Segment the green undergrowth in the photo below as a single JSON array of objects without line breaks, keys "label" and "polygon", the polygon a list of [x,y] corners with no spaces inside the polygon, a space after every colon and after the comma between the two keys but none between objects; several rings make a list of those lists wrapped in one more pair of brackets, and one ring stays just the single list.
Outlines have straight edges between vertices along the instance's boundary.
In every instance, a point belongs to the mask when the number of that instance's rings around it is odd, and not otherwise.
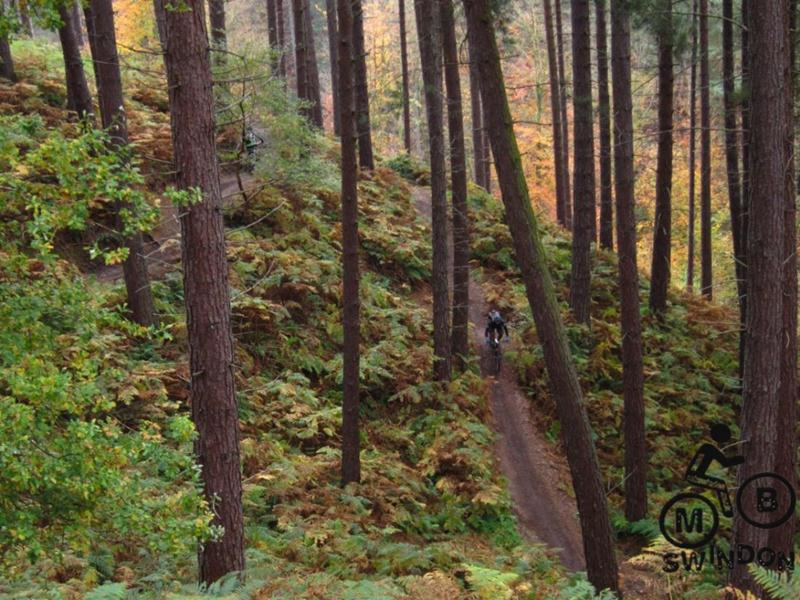
[{"label": "green undergrowth", "polygon": [[[204,594],[264,598],[591,598],[584,578],[567,578],[551,552],[521,541],[504,484],[496,470],[484,382],[473,369],[446,386],[432,384],[431,320],[420,300],[430,273],[429,227],[417,216],[408,186],[389,169],[378,169],[360,181],[362,261],[361,310],[362,483],[339,486],[341,398],[341,240],[334,146],[276,105],[264,106],[265,128],[276,148],[299,136],[322,167],[320,178],[296,164],[307,159],[303,152],[283,154],[281,171],[265,156],[256,164],[257,190],[225,207],[235,346],[235,372],[241,422],[248,571],[246,583],[226,579]],[[4,117],[12,126],[0,145],[0,161],[22,174],[25,185],[2,185],[2,202],[15,226],[4,229],[0,245],[0,596],[64,598],[189,597],[202,595],[194,582],[196,543],[214,535],[190,448],[195,433],[189,419],[186,335],[181,277],[174,269],[152,284],[162,325],[152,330],[131,325],[124,315],[124,285],[84,275],[54,241],[64,236],[83,244],[81,234],[101,218],[117,188],[98,186],[103,177],[61,178],[33,159],[52,151],[47,144],[63,144],[65,165],[78,158],[95,166],[115,159],[91,145],[92,135],[36,109],[37,105],[62,110],[42,97],[42,80],[0,88],[8,115],[25,95],[28,117]],[[164,119],[154,103],[137,103],[134,135],[156,141],[163,133]],[[135,149],[144,161],[129,172],[107,165],[109,182],[130,176],[138,187],[152,165],[147,143]],[[136,199],[144,216],[155,206],[158,187]],[[119,259],[113,248],[103,248],[112,262]],[[146,228],[147,218],[130,220]]]}]

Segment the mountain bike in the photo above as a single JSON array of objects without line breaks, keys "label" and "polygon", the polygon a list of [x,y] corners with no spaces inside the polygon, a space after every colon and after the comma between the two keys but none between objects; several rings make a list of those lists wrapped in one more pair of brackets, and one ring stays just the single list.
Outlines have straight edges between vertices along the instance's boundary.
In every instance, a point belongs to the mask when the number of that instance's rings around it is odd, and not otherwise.
[{"label": "mountain bike", "polygon": [[501,345],[496,332],[493,332],[487,340],[487,345],[489,346],[488,367],[489,374],[495,376],[500,374],[502,366],[502,352]]}]

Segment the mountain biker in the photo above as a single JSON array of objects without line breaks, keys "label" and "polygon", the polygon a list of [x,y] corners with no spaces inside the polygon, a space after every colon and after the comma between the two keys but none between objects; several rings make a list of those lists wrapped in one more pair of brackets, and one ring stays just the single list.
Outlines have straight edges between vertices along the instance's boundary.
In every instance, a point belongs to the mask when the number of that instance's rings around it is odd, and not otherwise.
[{"label": "mountain biker", "polygon": [[487,342],[494,341],[500,341],[505,333],[506,338],[510,337],[506,323],[498,311],[494,309],[488,313],[488,322],[485,331],[485,338]]}]

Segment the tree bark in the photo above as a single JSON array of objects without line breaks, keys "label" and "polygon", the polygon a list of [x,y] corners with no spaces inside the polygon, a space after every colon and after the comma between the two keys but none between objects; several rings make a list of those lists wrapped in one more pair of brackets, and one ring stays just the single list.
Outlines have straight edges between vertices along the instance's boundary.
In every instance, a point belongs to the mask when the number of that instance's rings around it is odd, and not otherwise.
[{"label": "tree bark", "polygon": [[448,267],[448,224],[447,195],[442,92],[442,54],[440,9],[439,2],[424,0],[414,0],[415,10],[422,68],[430,150],[432,217],[432,241],[433,259],[432,272],[433,306],[434,375],[436,381],[448,381],[451,377],[451,354]]},{"label": "tree bark", "polygon": [[[292,10],[295,42],[294,46],[295,50],[296,80],[296,93],[299,99],[309,103],[309,92],[308,90],[309,78],[307,71],[309,63],[306,56],[305,31],[304,17],[303,15],[305,0],[292,0]],[[310,122],[313,118],[311,105],[305,105],[301,111]]]},{"label": "tree bark", "polygon": [[612,58],[615,152],[615,192],[617,208],[617,225],[623,376],[625,458],[625,517],[632,522],[645,518],[647,511],[646,481],[647,461],[644,427],[643,367],[642,362],[642,336],[638,284],[633,153],[633,137],[630,44],[630,18],[626,8],[619,1],[611,4],[612,34]]},{"label": "tree bark", "polygon": [[474,177],[476,184],[488,191],[488,184],[486,180],[487,171],[484,166],[486,152],[485,143],[486,139],[483,121],[483,111],[480,88],[480,79],[477,70],[477,63],[478,59],[473,48],[468,41],[468,48],[470,65],[469,67],[471,110],[473,151]]},{"label": "tree bark", "polygon": [[76,42],[81,49],[83,47],[85,42],[81,22],[81,9],[80,0],[73,0],[70,9],[71,22],[74,29]]},{"label": "tree bark", "polygon": [[374,169],[374,159],[372,146],[368,82],[366,62],[366,53],[363,18],[363,6],[361,0],[353,0],[353,45],[355,69],[355,91],[356,113],[359,153],[359,164],[361,168],[370,170]]},{"label": "tree bark", "polygon": [[[87,31],[90,35],[90,46],[94,48],[93,57],[98,89],[98,100],[103,128],[108,132],[112,144],[118,148],[128,145],[128,132],[124,106],[124,99],[114,25],[114,12],[111,0],[92,0],[86,8]],[[125,237],[124,243],[128,250],[128,256],[123,265],[123,272],[129,308],[134,321],[142,325],[149,326],[157,323],[155,308],[144,252],[144,246],[141,232]],[[118,217],[118,224],[122,232],[123,223]],[[117,210],[124,209],[126,206],[118,206]]]},{"label": "tree bark", "polygon": [[745,255],[746,250],[742,245],[742,206],[739,167],[737,125],[735,99],[735,73],[733,19],[733,0],[723,0],[722,6],[723,10],[723,100],[724,110],[726,166],[732,239],[733,243],[737,293],[742,331],[739,336],[739,372],[742,376],[745,337],[744,330],[746,310]]},{"label": "tree bark", "polygon": [[605,493],[576,370],[573,363],[530,199],[513,128],[513,122],[505,89],[499,54],[494,35],[489,0],[464,0],[470,43],[476,51],[486,110],[485,115],[515,254],[520,269],[543,350],[553,396],[556,403],[579,512],[589,581],[599,590],[607,588],[618,591],[618,574]]},{"label": "tree bark", "polygon": [[286,52],[287,45],[286,34],[286,18],[284,10],[284,4],[283,0],[274,0],[275,3],[278,46],[280,54],[278,62],[278,73],[281,78],[286,79],[287,75]]},{"label": "tree bark", "polygon": [[307,88],[309,99],[311,103],[311,117],[314,124],[322,130],[324,126],[322,112],[321,93],[318,64],[316,52],[314,33],[312,7],[310,0],[303,0],[304,7],[303,14],[303,22],[304,28],[303,33],[307,64],[306,72],[308,77],[308,84]]},{"label": "tree bark", "polygon": [[692,44],[690,74],[690,116],[689,139],[689,177],[688,185],[689,189],[688,206],[688,234],[686,287],[689,292],[693,292],[694,282],[695,244],[695,186],[696,158],[695,154],[696,144],[696,107],[697,51],[698,42],[697,35],[697,0],[692,1]]},{"label": "tree bark", "polygon": [[341,134],[341,185],[343,249],[343,310],[342,314],[344,337],[343,360],[343,414],[342,437],[342,484],[360,481],[359,398],[359,314],[360,306],[359,295],[358,220],[356,143],[354,90],[353,53],[353,15],[350,1],[339,0],[338,5],[338,63],[340,102],[342,109]]},{"label": "tree bark", "polygon": [[34,38],[34,32],[28,2],[24,0],[19,1],[19,16],[20,24],[25,35],[29,38]]},{"label": "tree bark", "polygon": [[551,113],[553,133],[554,168],[555,172],[556,194],[556,214],[558,223],[566,228],[566,221],[565,216],[567,200],[564,180],[566,176],[563,158],[563,141],[562,137],[563,129],[561,121],[561,98],[558,66],[553,28],[553,20],[550,0],[544,0],[543,4],[544,12],[544,20],[548,60],[549,80],[551,99]]},{"label": "tree bark", "polygon": [[329,46],[329,58],[331,74],[332,99],[333,113],[333,125],[334,133],[337,137],[341,135],[341,117],[339,83],[338,48],[338,33],[336,8],[336,0],[326,0],[326,11]]},{"label": "tree bark", "polygon": [[656,201],[649,303],[652,313],[661,314],[666,310],[667,293],[671,277],[671,204],[673,157],[673,87],[674,83],[673,56],[672,0],[663,0],[658,4],[663,16],[658,19],[659,69],[659,93],[658,122],[659,133],[656,184]]},{"label": "tree bark", "polygon": [[[209,12],[209,20],[211,31],[211,39],[213,47],[219,51],[223,51],[227,49],[226,17],[225,8],[225,0],[208,0]],[[215,55],[217,59],[221,59],[224,55],[218,52]]]},{"label": "tree bark", "polygon": [[700,0],[699,15],[700,41],[700,84],[701,106],[701,292],[710,300],[713,296],[713,289],[711,233],[711,159],[710,136],[710,95],[709,72],[708,17],[708,0]]},{"label": "tree bark", "polygon": [[[794,197],[788,198],[787,169],[791,139],[791,81],[788,57],[790,53],[788,2],[762,2],[750,13],[751,107],[751,205],[753,209],[749,223],[747,336],[744,372],[741,429],[747,461],[738,470],[738,484],[741,488],[746,480],[754,474],[786,469],[787,447],[782,448],[781,421],[787,421],[795,411],[783,414],[789,402],[780,396],[787,391],[793,399],[797,391],[784,389],[782,378],[786,351],[795,342],[796,328],[791,332],[783,331],[789,320],[784,302],[792,299],[786,285],[789,281],[786,265],[787,254],[794,256],[796,247],[786,248],[787,241],[793,236],[794,222],[786,227],[786,216],[794,217]],[[777,532],[753,526],[743,519],[742,514],[757,515],[755,494],[751,487],[742,489],[742,508],[734,517],[733,539],[744,540],[754,548],[767,547]],[[764,593],[753,580],[746,565],[738,563],[731,573],[731,583],[760,597]],[[788,495],[780,488],[777,498],[779,508],[788,505]],[[775,552],[793,550],[789,548],[775,548]],[[794,474],[784,473],[791,481]],[[797,311],[795,302],[790,311]]]},{"label": "tree bark", "polygon": [[399,0],[398,8],[401,61],[402,83],[403,123],[404,146],[406,153],[411,154],[411,130],[410,107],[409,76],[407,49],[406,18],[405,0]]},{"label": "tree bark", "polygon": [[555,0],[557,54],[559,69],[560,104],[561,111],[563,166],[565,173],[564,181],[566,202],[564,207],[566,228],[571,230],[573,221],[572,206],[572,196],[570,180],[569,135],[569,124],[567,112],[567,78],[565,66],[561,0]]},{"label": "tree bark", "polygon": [[[214,524],[225,528],[220,540],[205,542],[199,553],[199,573],[201,581],[210,584],[226,574],[244,570],[244,556],[241,475],[239,453],[239,427],[233,375],[233,347],[230,303],[219,175],[215,144],[214,101],[203,0],[167,0],[166,21],[167,41],[166,58],[171,114],[172,136],[177,188],[191,192],[196,189],[202,196],[200,201],[182,208],[181,229],[183,277],[190,360],[192,414],[198,434],[195,447],[209,504],[214,507]],[[188,6],[191,10],[180,10],[178,6]]]},{"label": "tree bark", "polygon": [[[741,0],[741,19],[742,23],[741,34],[741,108],[742,130],[741,140],[742,148],[742,194],[740,243],[745,255],[745,263],[741,266],[746,288],[748,279],[747,274],[747,262],[749,226],[750,184],[750,170],[751,166],[750,153],[750,69],[749,34],[750,0]],[[740,367],[743,376],[744,353],[744,344],[740,344]],[[745,296],[743,320],[746,324],[746,312],[747,304]]]},{"label": "tree bark", "polygon": [[154,14],[156,25],[156,31],[161,48],[162,53],[166,47],[166,30],[165,17],[164,0],[153,0],[154,10]]},{"label": "tree bark", "polygon": [[451,171],[453,256],[453,296],[452,319],[452,355],[455,359],[457,368],[462,371],[466,368],[469,351],[469,289],[470,271],[469,267],[470,247],[467,193],[467,181],[461,88],[454,10],[452,0],[441,0],[441,20],[444,66],[446,88]]},{"label": "tree bark", "polygon": [[58,11],[62,24],[58,29],[65,65],[67,96],[67,105],[68,109],[77,113],[80,118],[88,117],[93,120],[93,113],[92,98],[87,83],[78,41],[75,35],[75,29],[72,17],[72,12],[63,5],[59,5]]},{"label": "tree bark", "polygon": [[280,60],[279,49],[278,24],[277,15],[276,0],[266,0],[268,32],[268,38],[271,54],[270,66],[272,74],[279,74],[279,64]]},{"label": "tree bark", "polygon": [[603,249],[613,250],[613,213],[611,127],[610,120],[611,116],[608,75],[608,61],[605,0],[595,0],[596,14],[596,31],[598,83],[598,109],[599,131],[600,161],[600,244]]},{"label": "tree bark", "polygon": [[573,101],[574,159],[574,202],[570,299],[570,306],[577,322],[588,324],[590,319],[591,291],[591,244],[595,237],[596,224],[592,88],[591,63],[591,33],[589,0],[572,0]]},{"label": "tree bark", "polygon": [[[18,80],[15,70],[8,34],[4,32],[0,32],[0,77],[8,80],[14,82]],[[4,4],[0,1],[0,18],[2,18],[5,8]]]},{"label": "tree bark", "polygon": [[101,85],[97,67],[98,60],[97,56],[95,24],[95,18],[93,13],[91,0],[83,7],[84,19],[86,25],[87,39],[94,68],[93,69],[98,98],[98,104]]}]

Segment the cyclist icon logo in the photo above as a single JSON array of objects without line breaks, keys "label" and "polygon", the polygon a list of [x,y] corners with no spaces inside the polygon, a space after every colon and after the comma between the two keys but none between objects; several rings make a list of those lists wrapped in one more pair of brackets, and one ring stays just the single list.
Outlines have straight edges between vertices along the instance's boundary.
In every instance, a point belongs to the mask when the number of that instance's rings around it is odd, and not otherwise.
[{"label": "cyclist icon logo", "polygon": [[[717,423],[710,426],[710,436],[716,444],[704,443],[698,448],[685,473],[684,480],[694,486],[714,493],[716,504],[705,495],[697,492],[682,492],[671,498],[663,507],[659,519],[659,527],[666,540],[676,547],[687,549],[700,548],[712,540],[719,527],[719,512],[730,519],[734,514],[730,492],[724,478],[708,474],[710,467],[715,463],[727,470],[745,463],[745,457],[741,455],[727,456],[724,449],[730,445],[731,431],[725,424]],[[793,513],[796,503],[795,491],[786,479],[774,473],[763,472],[748,478],[739,488],[736,495],[736,508],[742,518],[753,526],[766,529],[776,527],[788,520]]]}]

